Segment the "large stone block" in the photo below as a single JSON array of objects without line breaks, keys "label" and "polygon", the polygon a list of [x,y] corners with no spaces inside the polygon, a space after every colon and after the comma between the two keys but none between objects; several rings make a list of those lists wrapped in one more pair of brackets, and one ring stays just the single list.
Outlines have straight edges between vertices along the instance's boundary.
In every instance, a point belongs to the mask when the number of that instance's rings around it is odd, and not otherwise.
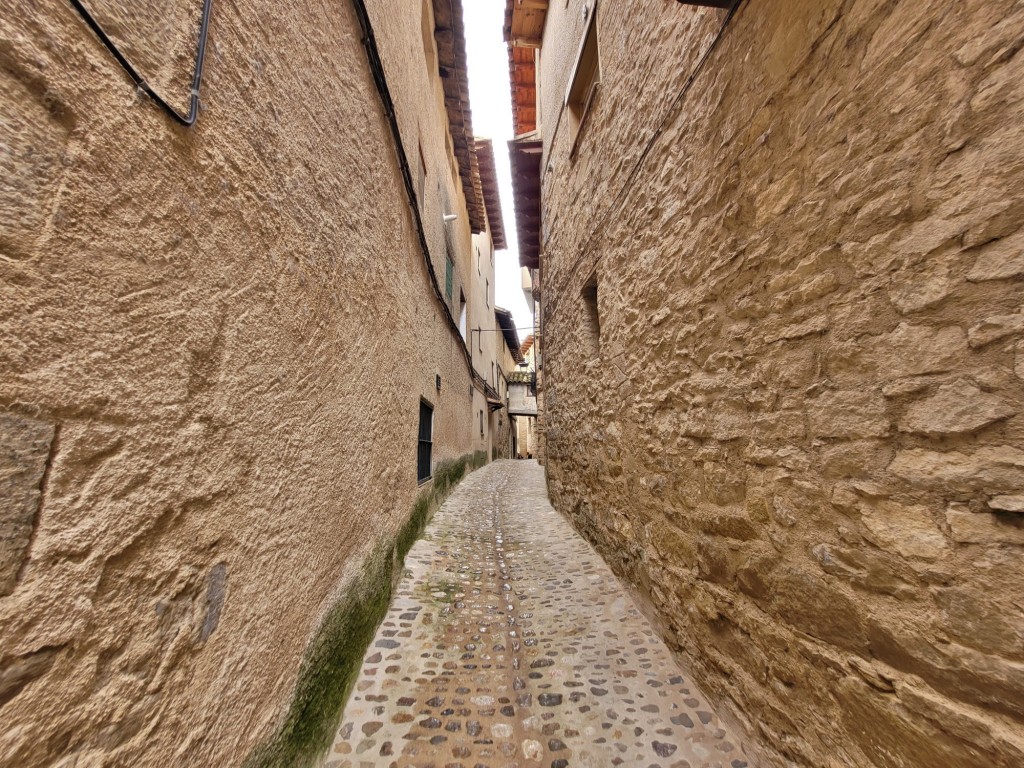
[{"label": "large stone block", "polygon": [[861,522],[866,530],[865,537],[877,546],[906,558],[933,561],[940,559],[947,553],[947,542],[928,507],[921,505],[907,505],[885,500],[877,500],[860,506]]},{"label": "large stone block", "polygon": [[828,359],[829,368],[849,378],[860,380],[865,376],[884,381],[904,377],[947,371],[956,367],[967,351],[967,336],[961,327],[953,325],[937,327],[902,322],[892,332],[841,345],[831,350]]},{"label": "large stone block", "polygon": [[962,379],[952,383],[941,386],[933,396],[912,405],[900,421],[899,426],[901,431],[938,436],[964,434],[975,432],[995,422],[1015,415],[1015,410],[999,397],[982,391],[973,383]]},{"label": "large stone block", "polygon": [[938,491],[1001,490],[1012,491],[1024,486],[1024,451],[1015,447],[1005,446],[982,446],[970,454],[956,451],[946,453],[918,448],[905,449],[898,452],[888,467],[889,472],[916,487]]},{"label": "large stone block", "polygon": [[982,247],[973,266],[967,276],[968,280],[979,282],[993,280],[1009,279],[1024,274],[1024,229],[1014,235],[997,240]]},{"label": "large stone block", "polygon": [[863,438],[884,436],[889,430],[889,421],[886,415],[885,402],[881,393],[859,390],[828,391],[809,403],[810,432],[819,437],[852,438]]},{"label": "large stone block", "polygon": [[27,556],[41,501],[42,484],[55,432],[54,425],[8,412],[0,412],[0,595],[10,595],[14,590],[21,567]]},{"label": "large stone block", "polygon": [[951,505],[944,514],[953,541],[963,544],[982,544],[987,545],[1004,544],[1024,547],[1024,522],[1017,516],[998,515],[984,512],[978,513],[972,512],[964,505]]},{"label": "large stone block", "polygon": [[772,593],[772,611],[783,621],[799,631],[835,646],[854,651],[865,651],[867,646],[867,637],[860,609],[836,584],[812,573],[789,566],[777,568]]}]

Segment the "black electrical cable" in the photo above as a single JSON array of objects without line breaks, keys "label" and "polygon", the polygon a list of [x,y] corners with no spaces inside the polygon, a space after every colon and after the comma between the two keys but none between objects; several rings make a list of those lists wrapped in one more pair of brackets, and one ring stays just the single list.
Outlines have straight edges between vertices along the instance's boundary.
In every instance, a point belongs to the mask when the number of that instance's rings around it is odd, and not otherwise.
[{"label": "black electrical cable", "polygon": [[[423,256],[433,290],[443,310],[450,328],[456,336],[461,336],[461,331],[443,295],[431,258],[414,183],[390,91],[367,8],[363,0],[351,0],[362,31],[362,41],[367,57],[370,70],[390,127],[394,146]],[[459,344],[473,378],[484,381],[474,368],[471,354],[464,344]]]},{"label": "black electrical cable", "polygon": [[192,86],[190,94],[190,103],[188,115],[183,115],[173,108],[158,94],[151,87],[123,54],[80,0],[68,0],[71,4],[140,89],[144,91],[153,101],[179,123],[187,127],[192,126],[197,120],[199,109],[199,96],[212,4],[212,0],[204,0]]}]

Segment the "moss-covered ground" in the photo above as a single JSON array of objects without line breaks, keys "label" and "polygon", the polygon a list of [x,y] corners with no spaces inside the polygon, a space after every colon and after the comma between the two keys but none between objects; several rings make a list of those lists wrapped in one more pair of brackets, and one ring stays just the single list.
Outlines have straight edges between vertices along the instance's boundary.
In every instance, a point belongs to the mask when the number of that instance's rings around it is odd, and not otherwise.
[{"label": "moss-covered ground", "polygon": [[385,615],[407,553],[422,533],[433,512],[467,472],[486,464],[486,452],[479,451],[438,465],[435,469],[432,481],[417,497],[410,516],[393,541],[381,544],[367,559],[357,577],[339,600],[330,608],[309,645],[302,662],[292,701],[283,723],[275,735],[255,749],[245,763],[246,768],[304,768],[312,764],[329,744],[362,663],[365,652]]}]

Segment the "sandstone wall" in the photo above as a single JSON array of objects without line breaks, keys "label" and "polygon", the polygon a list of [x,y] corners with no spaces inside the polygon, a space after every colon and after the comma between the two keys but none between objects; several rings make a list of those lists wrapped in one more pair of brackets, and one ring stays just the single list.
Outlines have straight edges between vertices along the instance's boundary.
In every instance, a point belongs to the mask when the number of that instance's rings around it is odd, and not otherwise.
[{"label": "sandstone wall", "polygon": [[[282,721],[308,640],[372,547],[393,537],[408,517],[415,499],[417,418],[421,396],[435,404],[435,459],[473,451],[469,366],[429,284],[389,134],[350,3],[215,2],[199,121],[192,130],[178,127],[136,90],[69,4],[16,1],[0,17],[0,492],[0,763],[7,765],[236,765]],[[88,3],[171,104],[187,105],[198,13],[166,12],[163,3]],[[420,84],[395,96],[400,115],[419,114],[425,157],[434,186],[458,205],[460,192],[445,151],[443,109],[428,87],[424,68]],[[395,28],[380,44],[423,55],[418,8],[389,8]],[[455,234],[468,247],[468,225]]]},{"label": "sandstone wall", "polygon": [[[542,56],[545,143],[544,374],[548,478],[553,499],[646,596],[700,683],[744,724],[766,763],[832,766],[1007,766],[1024,764],[1024,318],[1021,311],[1024,270],[1024,5],[1010,0],[912,3],[877,0],[767,0],[745,2],[690,87],[687,82],[725,13],[667,3],[608,0],[598,5],[602,82],[574,159],[565,122],[556,120],[571,63],[556,51],[579,48],[581,2],[551,5]],[[588,285],[596,284],[597,329],[588,308]]]}]

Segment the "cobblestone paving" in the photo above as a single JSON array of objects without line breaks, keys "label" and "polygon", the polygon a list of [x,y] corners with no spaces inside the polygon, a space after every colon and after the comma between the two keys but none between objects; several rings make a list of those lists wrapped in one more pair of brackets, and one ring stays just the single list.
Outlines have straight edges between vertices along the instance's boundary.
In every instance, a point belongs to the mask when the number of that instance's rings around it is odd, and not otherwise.
[{"label": "cobblestone paving", "polygon": [[369,650],[334,743],[323,764],[329,768],[400,766],[445,768],[690,767],[744,768],[749,762],[703,698],[690,686],[665,647],[602,560],[548,504],[542,468],[533,461],[499,461],[469,475],[438,512],[425,535],[411,550],[397,595]]}]

